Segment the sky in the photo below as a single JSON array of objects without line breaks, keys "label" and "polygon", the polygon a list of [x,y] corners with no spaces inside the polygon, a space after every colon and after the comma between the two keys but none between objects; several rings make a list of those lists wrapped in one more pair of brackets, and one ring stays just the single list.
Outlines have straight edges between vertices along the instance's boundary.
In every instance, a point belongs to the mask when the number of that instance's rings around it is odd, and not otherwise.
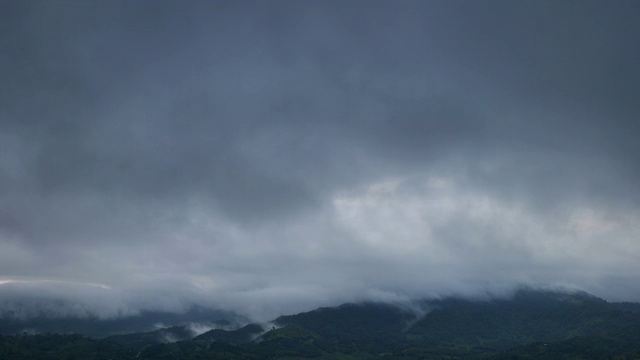
[{"label": "sky", "polygon": [[0,313],[117,317],[153,310],[180,312],[196,306],[235,311],[258,320],[351,301],[401,301],[442,296],[482,296],[506,293],[522,285],[586,290],[611,301],[640,301],[640,65],[640,5],[635,1],[354,1],[106,1],[2,0],[0,8]]}]

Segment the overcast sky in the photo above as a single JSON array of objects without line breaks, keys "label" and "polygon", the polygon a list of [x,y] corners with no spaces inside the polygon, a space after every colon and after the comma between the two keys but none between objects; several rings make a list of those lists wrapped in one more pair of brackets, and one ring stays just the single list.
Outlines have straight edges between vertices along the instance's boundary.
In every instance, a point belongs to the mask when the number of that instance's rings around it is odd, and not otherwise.
[{"label": "overcast sky", "polygon": [[43,306],[53,312],[107,317],[133,314],[144,309],[178,311],[197,305],[233,310],[259,319],[345,302],[371,299],[393,301],[442,295],[501,293],[521,284],[581,288],[610,300],[640,301],[640,40],[639,3],[632,1],[40,1],[0,1],[0,306],[2,310]]}]

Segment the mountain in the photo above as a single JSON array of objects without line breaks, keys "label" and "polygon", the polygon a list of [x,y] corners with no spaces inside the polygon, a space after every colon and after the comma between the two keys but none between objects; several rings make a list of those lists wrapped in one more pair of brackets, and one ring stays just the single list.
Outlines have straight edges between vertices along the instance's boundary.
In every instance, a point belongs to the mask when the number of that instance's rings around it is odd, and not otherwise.
[{"label": "mountain", "polygon": [[194,338],[195,341],[206,342],[223,342],[236,345],[248,343],[256,339],[260,335],[266,332],[264,326],[259,324],[249,324],[239,329],[232,331],[221,329],[214,329],[204,333]]},{"label": "mountain", "polygon": [[605,301],[594,296],[584,293],[573,293],[521,290],[511,299],[496,299],[489,301],[472,301],[461,299],[449,299],[431,302],[432,311],[408,330],[406,335],[420,343],[441,343],[462,344],[499,349],[503,349],[534,341],[554,341],[582,335],[603,335],[614,329],[618,323],[625,321],[624,313]]},{"label": "mountain", "polygon": [[43,314],[30,318],[24,319],[5,314],[0,317],[0,334],[6,335],[19,334],[60,333],[73,333],[95,338],[103,338],[111,335],[151,331],[156,330],[160,327],[167,327],[183,325],[192,323],[199,324],[203,327],[215,328],[219,322],[247,322],[239,316],[224,311],[195,308],[182,314],[165,312],[144,312],[139,315],[112,319],[102,319],[90,317],[50,317]]},{"label": "mountain", "polygon": [[[99,359],[91,355],[95,348],[102,348],[123,359],[134,354],[137,359],[376,359],[382,358],[397,359],[604,359],[640,359],[640,305],[632,303],[610,303],[586,293],[521,290],[511,299],[472,300],[459,298],[450,298],[424,301],[405,307],[376,303],[346,304],[278,318],[268,324],[251,324],[235,330],[215,329],[186,340],[171,342],[167,340],[189,337],[186,327],[175,327],[151,332],[114,336],[100,341],[76,337],[67,338],[58,336],[51,342],[69,344],[62,347],[49,344],[41,352],[59,349],[58,358],[79,347],[84,348],[88,359]],[[45,339],[29,336],[0,337],[0,359],[9,351],[30,345],[30,359],[38,359],[36,342],[46,343]],[[20,359],[14,351],[12,359]]]},{"label": "mountain", "polygon": [[110,336],[104,339],[114,343],[135,349],[135,350],[139,351],[151,345],[162,343],[167,343],[192,339],[195,334],[185,326],[177,326],[159,329],[154,331],[116,335]]}]

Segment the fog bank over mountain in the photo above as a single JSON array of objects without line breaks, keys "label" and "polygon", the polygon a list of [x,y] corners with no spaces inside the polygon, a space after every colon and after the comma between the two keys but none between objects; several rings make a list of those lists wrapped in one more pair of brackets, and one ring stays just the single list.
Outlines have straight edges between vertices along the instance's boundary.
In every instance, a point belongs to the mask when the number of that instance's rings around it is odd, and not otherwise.
[{"label": "fog bank over mountain", "polygon": [[286,1],[104,1],[13,1],[0,3],[0,243],[0,313],[16,312],[112,318],[133,315],[145,310],[183,312],[196,305],[237,312],[257,320],[359,300],[409,301],[419,298],[458,295],[506,294],[522,285],[583,289],[609,300],[640,301],[640,166],[639,118],[640,53],[635,1],[595,2],[332,1],[317,3]]}]

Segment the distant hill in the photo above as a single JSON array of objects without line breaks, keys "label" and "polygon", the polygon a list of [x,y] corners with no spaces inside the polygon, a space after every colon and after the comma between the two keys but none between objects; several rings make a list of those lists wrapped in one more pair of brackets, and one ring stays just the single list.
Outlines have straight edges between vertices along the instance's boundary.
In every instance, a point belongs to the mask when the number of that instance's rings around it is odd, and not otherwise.
[{"label": "distant hill", "polygon": [[136,351],[140,351],[149,346],[160,343],[167,343],[188,340],[192,339],[195,334],[185,326],[181,325],[147,332],[143,332],[117,335],[113,335],[104,339],[114,343],[135,349]]},{"label": "distant hill", "polygon": [[437,344],[438,343],[464,344],[470,346],[501,349],[537,341],[553,341],[562,340],[577,336],[596,335],[603,335],[613,330],[621,323],[627,321],[626,312],[620,310],[603,300],[586,293],[567,293],[543,291],[521,290],[510,300],[500,299],[488,301],[473,301],[461,299],[447,299],[428,303],[434,309],[407,331],[407,335],[416,342]]},{"label": "distant hill", "polygon": [[222,311],[196,308],[182,314],[163,312],[144,312],[139,315],[112,319],[101,319],[88,317],[82,318],[67,317],[63,318],[54,318],[43,315],[26,319],[15,318],[8,315],[0,316],[0,335],[54,333],[67,334],[78,334],[94,338],[101,338],[118,334],[123,334],[156,330],[161,327],[170,327],[195,323],[213,328],[218,325],[214,322],[227,321],[238,321],[246,323],[246,320],[236,315]]},{"label": "distant hill", "polygon": [[231,331],[220,329],[214,329],[204,333],[194,338],[194,341],[207,342],[223,342],[235,345],[249,343],[256,339],[260,335],[266,332],[265,326],[258,324],[249,324],[239,329]]},{"label": "distant hill", "polygon": [[[66,338],[54,335],[42,352],[58,351],[59,358],[80,346],[90,359],[99,359],[91,354],[94,348],[100,347],[114,354],[110,359],[126,359],[134,354],[137,359],[440,359],[640,359],[640,304],[628,303],[610,303],[586,293],[521,290],[510,299],[474,300],[458,298],[427,300],[405,307],[377,303],[347,304],[278,318],[268,324],[251,324],[236,330],[214,329],[188,340],[168,342],[173,337],[178,339],[190,336],[184,326],[149,332],[112,337],[99,341],[75,337]],[[48,358],[38,356],[34,342],[47,343],[45,335],[39,337],[17,336],[0,338],[0,358],[5,359],[9,348],[14,350],[12,359],[22,359],[14,351],[30,345],[30,359]],[[58,342],[68,345],[55,347]]]}]

